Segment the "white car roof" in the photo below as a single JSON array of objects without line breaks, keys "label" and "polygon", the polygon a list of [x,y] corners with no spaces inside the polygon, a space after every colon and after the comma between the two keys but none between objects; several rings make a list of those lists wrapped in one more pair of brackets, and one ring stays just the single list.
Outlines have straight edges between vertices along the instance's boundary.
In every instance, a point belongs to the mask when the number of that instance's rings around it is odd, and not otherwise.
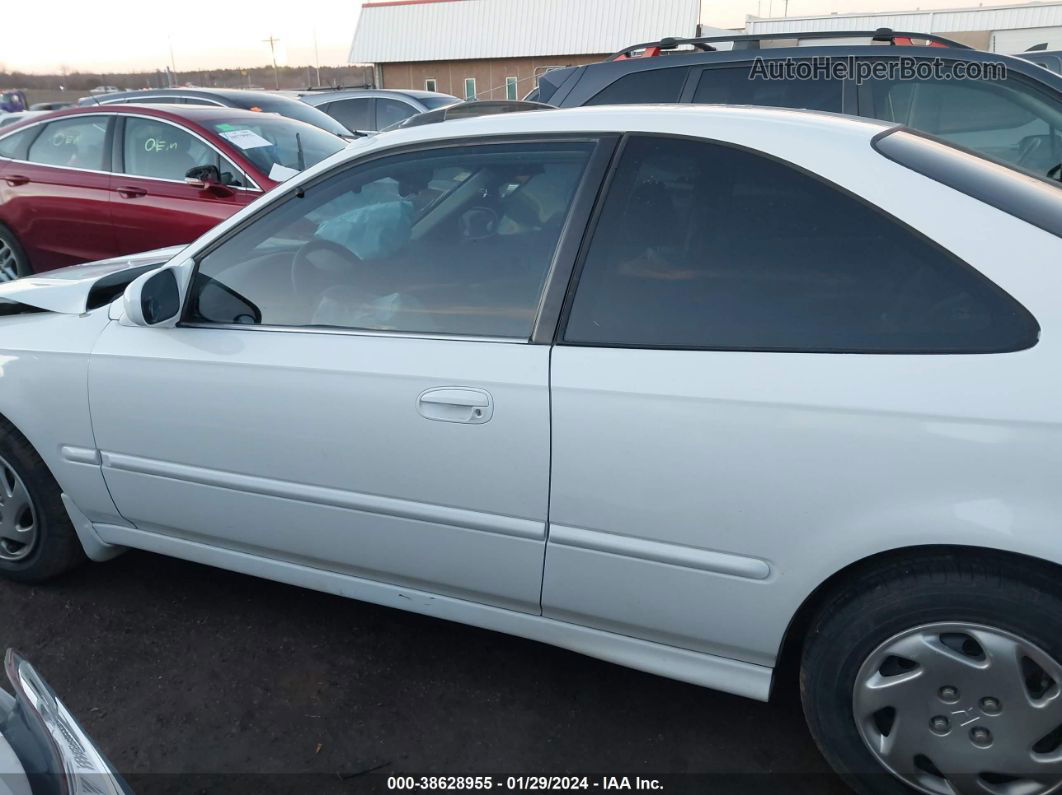
[{"label": "white car roof", "polygon": [[[381,146],[387,146],[471,136],[564,132],[639,132],[684,135],[742,142],[768,137],[775,139],[791,134],[804,138],[819,135],[864,142],[883,130],[896,125],[880,121],[831,113],[749,106],[670,104],[639,104],[598,106],[564,109],[496,114],[467,119],[456,119],[383,133],[367,140]],[[364,151],[363,147],[353,146],[354,150]]]}]

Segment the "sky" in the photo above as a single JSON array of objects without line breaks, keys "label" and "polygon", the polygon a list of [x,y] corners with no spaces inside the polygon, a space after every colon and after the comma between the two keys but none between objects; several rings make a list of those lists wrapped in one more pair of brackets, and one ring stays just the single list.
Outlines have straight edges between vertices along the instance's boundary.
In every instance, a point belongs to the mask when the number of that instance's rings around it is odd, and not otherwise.
[{"label": "sky", "polygon": [[[3,12],[4,41],[0,50],[0,69],[50,73],[62,71],[102,72],[162,69],[172,61],[178,72],[216,68],[264,65],[270,63],[269,36],[278,38],[279,62],[298,65],[330,65],[344,65],[360,8],[360,0],[221,0],[182,0],[178,2],[147,2],[139,0],[5,0]],[[820,0],[789,0],[789,15],[944,8],[957,6],[1002,5],[1017,0]],[[702,0],[702,23],[719,27],[743,26],[746,14],[782,16],[786,0]]]}]

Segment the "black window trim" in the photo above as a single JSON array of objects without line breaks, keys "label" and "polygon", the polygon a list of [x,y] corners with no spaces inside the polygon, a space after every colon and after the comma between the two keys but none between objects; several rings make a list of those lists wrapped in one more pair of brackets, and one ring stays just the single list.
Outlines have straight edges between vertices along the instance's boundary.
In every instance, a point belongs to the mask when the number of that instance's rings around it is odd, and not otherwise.
[{"label": "black window trim", "polygon": [[[553,346],[559,323],[559,317],[591,216],[596,210],[606,180],[609,176],[621,135],[614,132],[580,132],[509,134],[421,141],[366,153],[315,177],[249,216],[193,256],[194,265],[183,300],[178,327],[309,334],[327,334],[366,337],[430,339]],[[189,319],[192,287],[203,259],[258,220],[292,202],[301,200],[306,192],[351,170],[382,159],[413,153],[477,146],[512,144],[561,143],[594,143],[571,202],[541,288],[529,338],[486,337],[471,335],[289,326],[202,323]]]},{"label": "black window trim", "polygon": [[[1033,314],[1019,301],[979,270],[918,230],[863,197],[817,173],[768,152],[728,141],[699,136],[661,133],[625,133],[616,150],[583,236],[576,261],[570,277],[553,344],[574,347],[649,350],[704,351],[758,353],[836,354],[878,356],[988,355],[1026,351],[1036,346],[1040,338],[1041,326]],[[943,255],[1014,307],[1024,319],[1028,327],[1027,344],[987,349],[924,350],[898,349],[868,350],[840,348],[827,348],[663,345],[624,343],[578,342],[565,339],[572,307],[590,247],[600,222],[609,192],[628,142],[634,138],[676,139],[713,144],[762,157],[794,170],[854,200],[898,226]],[[894,127],[875,136],[875,140],[898,128]]]}]

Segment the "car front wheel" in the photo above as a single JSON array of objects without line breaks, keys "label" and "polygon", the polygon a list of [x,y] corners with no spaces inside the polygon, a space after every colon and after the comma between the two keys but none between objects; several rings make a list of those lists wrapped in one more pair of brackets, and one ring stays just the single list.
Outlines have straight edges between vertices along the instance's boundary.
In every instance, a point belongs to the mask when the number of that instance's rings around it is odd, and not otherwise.
[{"label": "car front wheel", "polygon": [[40,582],[61,574],[84,561],[85,555],[62,501],[60,489],[44,462],[25,438],[9,423],[0,417],[0,577],[23,582]]},{"label": "car front wheel", "polygon": [[1062,604],[1056,577],[1033,562],[987,554],[981,558],[959,562],[948,554],[920,561],[896,563],[844,586],[816,617],[806,642],[801,671],[801,695],[811,731],[827,759],[859,792],[882,795],[918,792],[933,795],[1043,795],[1062,791]]}]

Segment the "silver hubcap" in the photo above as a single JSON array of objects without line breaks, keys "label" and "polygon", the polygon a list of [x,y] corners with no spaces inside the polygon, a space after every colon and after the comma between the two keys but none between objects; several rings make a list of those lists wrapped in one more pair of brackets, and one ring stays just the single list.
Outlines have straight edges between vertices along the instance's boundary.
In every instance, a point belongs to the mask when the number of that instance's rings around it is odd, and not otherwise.
[{"label": "silver hubcap", "polygon": [[18,274],[17,263],[14,251],[2,240],[0,240],[0,282],[10,281],[18,278]]},{"label": "silver hubcap", "polygon": [[935,795],[1043,795],[1062,789],[1062,666],[1037,646],[1007,631],[970,623],[936,623],[907,630],[882,643],[861,666],[855,682],[853,705],[856,724],[869,749],[888,770],[918,791]]},{"label": "silver hubcap", "polygon": [[20,477],[4,459],[0,457],[0,560],[17,561],[26,557],[32,552],[37,538],[37,522],[34,508],[28,492]]}]

